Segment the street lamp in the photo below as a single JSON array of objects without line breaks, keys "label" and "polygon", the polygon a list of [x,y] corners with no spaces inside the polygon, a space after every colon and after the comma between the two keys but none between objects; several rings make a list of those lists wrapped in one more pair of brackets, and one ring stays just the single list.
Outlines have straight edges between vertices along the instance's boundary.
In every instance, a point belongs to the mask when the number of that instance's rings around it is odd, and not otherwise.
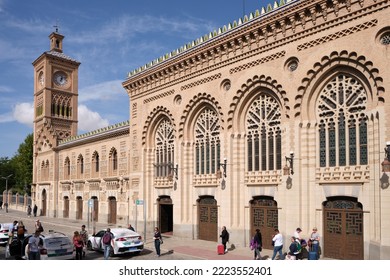
[{"label": "street lamp", "polygon": [[11,174],[6,177],[3,177],[1,178],[6,180],[6,199],[4,203],[5,209],[6,207],[6,211],[8,214],[8,179],[14,174]]}]

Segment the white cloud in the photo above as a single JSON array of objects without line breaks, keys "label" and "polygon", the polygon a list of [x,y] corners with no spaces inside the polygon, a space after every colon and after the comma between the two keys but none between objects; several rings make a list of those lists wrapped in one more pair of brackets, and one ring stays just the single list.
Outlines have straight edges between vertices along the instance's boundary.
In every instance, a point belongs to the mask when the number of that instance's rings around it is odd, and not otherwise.
[{"label": "white cloud", "polygon": [[14,106],[12,116],[13,114],[13,119],[20,123],[27,125],[31,127],[33,126],[34,109],[33,104],[34,103],[19,103]]},{"label": "white cloud", "polygon": [[126,94],[124,89],[121,84],[123,82],[120,80],[115,80],[111,81],[95,84],[91,86],[85,87],[80,90],[79,91],[79,102],[84,102],[92,100],[110,100],[115,99],[117,95],[121,94],[122,95]]},{"label": "white cloud", "polygon": [[[79,105],[78,110],[78,117],[79,121],[78,126],[79,130],[84,131],[90,131],[105,127],[109,125],[109,121],[101,117],[100,114],[91,110],[85,105]],[[28,126],[31,127],[33,126],[34,110],[32,103],[19,103],[15,105],[12,113],[0,114],[0,123],[3,123],[15,121]]]},{"label": "white cloud", "polygon": [[79,105],[78,110],[78,120],[79,118],[78,129],[81,131],[90,131],[105,127],[109,125],[109,121],[107,119],[103,119],[98,112],[94,112],[89,109],[84,105]]}]

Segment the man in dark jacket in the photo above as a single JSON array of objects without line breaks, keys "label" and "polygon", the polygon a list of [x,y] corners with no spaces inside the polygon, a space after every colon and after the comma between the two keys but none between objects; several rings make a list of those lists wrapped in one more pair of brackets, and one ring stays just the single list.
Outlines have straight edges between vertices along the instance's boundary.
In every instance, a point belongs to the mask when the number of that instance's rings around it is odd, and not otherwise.
[{"label": "man in dark jacket", "polygon": [[222,231],[220,236],[222,240],[222,243],[224,247],[224,251],[225,253],[227,252],[226,243],[229,242],[229,235],[228,231],[227,231],[225,226],[223,226],[222,229]]}]

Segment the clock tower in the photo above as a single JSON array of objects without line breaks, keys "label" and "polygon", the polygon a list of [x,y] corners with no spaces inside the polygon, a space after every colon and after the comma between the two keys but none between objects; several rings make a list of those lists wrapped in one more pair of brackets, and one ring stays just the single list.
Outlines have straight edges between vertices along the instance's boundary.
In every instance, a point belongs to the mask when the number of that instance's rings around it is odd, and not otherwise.
[{"label": "clock tower", "polygon": [[50,50],[45,52],[41,55],[32,63],[34,68],[34,153],[44,152],[56,147],[59,141],[68,137],[77,135],[78,111],[78,68],[81,63],[63,53],[63,42],[64,36],[59,34],[57,30],[50,34]]}]

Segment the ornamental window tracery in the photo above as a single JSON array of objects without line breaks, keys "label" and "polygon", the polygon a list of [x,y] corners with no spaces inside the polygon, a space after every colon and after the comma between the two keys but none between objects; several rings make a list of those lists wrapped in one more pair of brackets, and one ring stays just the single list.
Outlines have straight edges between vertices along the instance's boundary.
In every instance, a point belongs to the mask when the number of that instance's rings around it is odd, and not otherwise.
[{"label": "ornamental window tracery", "polygon": [[355,77],[345,74],[339,74],[326,84],[319,96],[317,107],[317,111],[319,119],[319,163],[320,167],[346,166],[349,165],[366,165],[368,162],[367,137],[367,117],[364,112],[366,108],[367,96],[366,92],[362,84]]},{"label": "ornamental window tracery", "polygon": [[84,173],[84,159],[82,155],[81,154],[78,156],[77,163],[77,176],[80,180],[81,179]]},{"label": "ornamental window tracery", "polygon": [[117,175],[118,165],[118,154],[116,149],[114,148],[112,148],[109,155],[109,167],[110,175],[112,176]]},{"label": "ornamental window tracery", "polygon": [[220,161],[221,144],[220,143],[220,127],[219,118],[216,112],[209,108],[207,108],[202,111],[197,120],[195,124],[195,174],[199,175],[202,174],[211,174],[215,173],[219,165]]},{"label": "ornamental window tracery", "polygon": [[155,177],[167,177],[169,174],[174,162],[174,152],[175,148],[174,143],[175,136],[174,131],[172,124],[168,119],[162,120],[157,129],[155,137],[155,155],[156,159],[155,164]]},{"label": "ornamental window tracery", "polygon": [[69,157],[66,157],[64,164],[64,178],[65,180],[69,180],[70,179],[70,175],[71,171],[70,161]]},{"label": "ornamental window tracery", "polygon": [[276,99],[270,95],[264,93],[260,93],[250,106],[246,118],[247,140],[247,170],[250,171],[280,170],[282,162],[281,159],[281,151],[282,147],[281,140],[281,115],[280,106]]}]

